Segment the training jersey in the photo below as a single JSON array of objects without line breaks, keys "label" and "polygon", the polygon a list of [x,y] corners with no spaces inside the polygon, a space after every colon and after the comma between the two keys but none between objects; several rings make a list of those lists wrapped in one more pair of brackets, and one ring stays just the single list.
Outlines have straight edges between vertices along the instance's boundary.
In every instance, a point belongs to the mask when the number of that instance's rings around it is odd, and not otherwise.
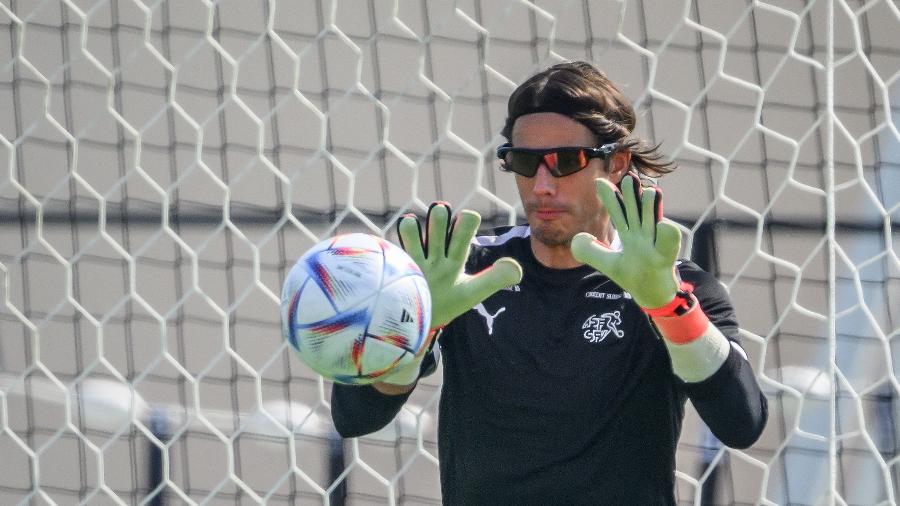
[{"label": "training jersey", "polygon": [[[538,262],[531,251],[528,226],[505,227],[475,239],[465,270],[475,274],[505,255],[520,261],[524,274],[520,283],[502,289],[447,325],[437,340],[444,364],[438,427],[438,444],[443,502],[448,505],[506,504],[527,505],[567,504],[674,504],[675,454],[687,397],[723,444],[744,448],[758,439],[766,420],[766,401],[739,344],[738,325],[727,293],[719,282],[692,262],[680,260],[676,266],[682,279],[694,285],[694,293],[707,316],[732,343],[726,362],[709,379],[689,385],[674,375],[666,347],[652,323],[627,292],[588,265],[569,269],[551,269]],[[391,421],[409,395],[385,396],[371,387],[334,385],[331,410],[337,430],[346,438],[374,432]],[[423,361],[423,371],[434,370],[434,354]]]}]

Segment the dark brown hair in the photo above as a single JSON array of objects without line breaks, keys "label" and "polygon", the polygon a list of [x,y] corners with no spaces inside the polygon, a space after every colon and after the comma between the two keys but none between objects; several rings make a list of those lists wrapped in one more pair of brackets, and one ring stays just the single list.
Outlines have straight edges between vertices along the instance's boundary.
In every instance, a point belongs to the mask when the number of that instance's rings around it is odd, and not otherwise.
[{"label": "dark brown hair", "polygon": [[598,145],[614,142],[620,143],[620,149],[630,149],[633,166],[642,174],[651,177],[657,177],[675,170],[675,162],[666,162],[658,151],[659,144],[652,145],[642,139],[631,137],[636,121],[635,112],[630,102],[608,78],[605,74],[589,63],[581,61],[556,64],[531,77],[519,86],[509,98],[507,119],[501,134],[510,141],[514,123],[522,115],[540,112],[553,112],[565,115],[579,122],[596,134]]}]

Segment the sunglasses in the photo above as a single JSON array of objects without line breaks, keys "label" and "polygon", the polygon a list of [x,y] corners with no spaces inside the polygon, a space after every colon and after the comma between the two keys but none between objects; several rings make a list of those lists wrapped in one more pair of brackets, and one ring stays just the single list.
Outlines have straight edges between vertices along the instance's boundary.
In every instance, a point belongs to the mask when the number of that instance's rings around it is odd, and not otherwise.
[{"label": "sunglasses", "polygon": [[534,177],[541,163],[545,164],[551,174],[557,178],[567,176],[584,169],[591,159],[598,158],[606,160],[617,150],[619,144],[615,143],[604,144],[598,148],[584,147],[560,147],[537,149],[514,147],[508,142],[497,148],[497,157],[502,161],[500,169],[527,177]]}]

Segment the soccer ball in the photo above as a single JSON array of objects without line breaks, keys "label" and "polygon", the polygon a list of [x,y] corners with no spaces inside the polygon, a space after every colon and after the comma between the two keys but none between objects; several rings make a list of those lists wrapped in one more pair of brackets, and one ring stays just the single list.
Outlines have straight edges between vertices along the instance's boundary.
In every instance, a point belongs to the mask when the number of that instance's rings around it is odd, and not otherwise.
[{"label": "soccer ball", "polygon": [[430,291],[420,269],[402,249],[378,237],[360,233],[339,236],[320,242],[304,254],[291,269],[283,285],[281,303],[283,334],[304,363],[327,379],[346,384],[366,384],[374,382],[394,368],[410,363],[426,343],[429,330],[431,307]]}]

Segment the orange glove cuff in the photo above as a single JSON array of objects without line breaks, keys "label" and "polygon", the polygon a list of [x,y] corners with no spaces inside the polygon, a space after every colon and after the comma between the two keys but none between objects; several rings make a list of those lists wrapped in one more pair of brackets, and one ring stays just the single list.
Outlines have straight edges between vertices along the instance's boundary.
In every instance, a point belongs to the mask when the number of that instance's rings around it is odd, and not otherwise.
[{"label": "orange glove cuff", "polygon": [[[688,344],[703,335],[709,324],[708,318],[700,307],[696,298],[693,294],[689,294],[690,306],[684,314],[676,315],[674,311],[675,306],[668,311],[668,316],[661,312],[661,308],[654,310],[644,310],[650,316],[664,338],[675,344]],[[676,301],[682,298],[676,297]]]}]

